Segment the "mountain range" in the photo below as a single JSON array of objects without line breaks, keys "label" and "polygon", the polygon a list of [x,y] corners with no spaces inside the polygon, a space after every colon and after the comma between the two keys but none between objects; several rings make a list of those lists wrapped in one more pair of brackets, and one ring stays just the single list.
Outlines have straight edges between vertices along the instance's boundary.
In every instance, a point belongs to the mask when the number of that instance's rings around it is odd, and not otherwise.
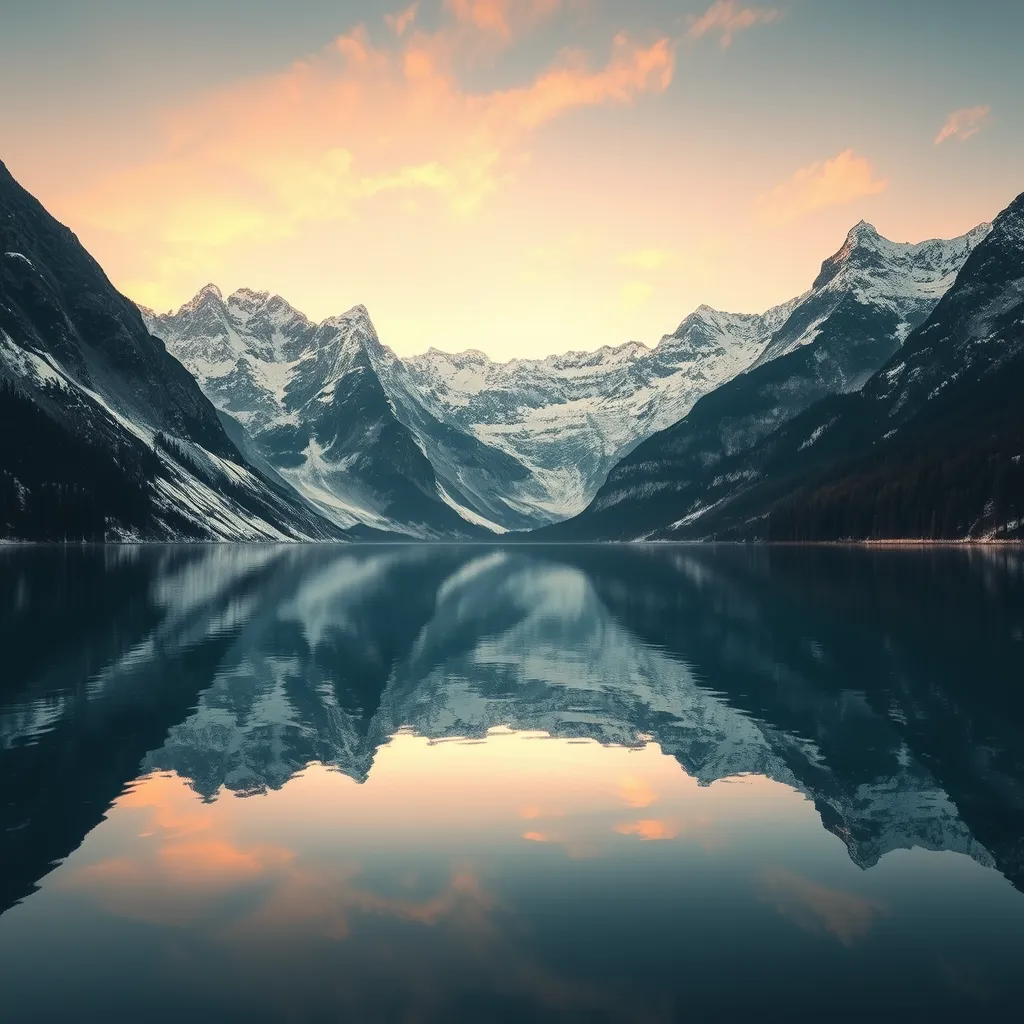
[{"label": "mountain range", "polygon": [[702,305],[652,349],[634,341],[615,348],[497,364],[478,351],[401,358],[381,343],[364,306],[316,324],[277,295],[244,289],[227,296],[210,284],[178,310],[163,314],[136,307],[116,291],[72,233],[57,222],[0,167],[0,534],[15,539],[351,540],[381,538],[490,540],[508,534],[549,540],[942,538],[1019,536],[1024,522],[1024,441],[1018,402],[1022,317],[1023,199],[962,237],[913,244],[888,241],[866,222],[856,225],[805,293],[762,314],[729,314]]},{"label": "mountain range", "polygon": [[363,306],[316,325],[280,297],[243,289],[227,297],[211,284],[173,314],[142,310],[148,326],[191,371],[215,405],[247,429],[258,455],[342,527],[364,525],[422,537],[452,535],[454,511],[465,520],[455,531],[472,536],[471,525],[496,533],[530,530],[569,519],[586,511],[616,465],[647,437],[675,424],[701,401],[739,391],[744,413],[723,418],[711,402],[712,430],[724,430],[726,445],[750,443],[824,396],[858,388],[893,354],[949,288],[967,257],[990,229],[986,224],[957,239],[913,244],[890,243],[863,222],[855,227],[806,293],[761,315],[728,314],[703,305],[652,350],[636,342],[592,352],[497,364],[476,350],[455,355],[435,350],[403,360],[381,344]]},{"label": "mountain range", "polygon": [[[1024,536],[1024,412],[1020,399],[1024,358],[1024,199],[1022,195],[997,217],[993,226],[968,235],[974,243],[952,285],[901,346],[894,335],[885,342],[876,327],[860,332],[865,313],[853,299],[843,300],[853,317],[830,342],[824,334],[805,350],[753,368],[699,402],[686,418],[640,445],[614,469],[593,503],[581,516],[548,532],[562,539],[712,539],[795,541],[908,538],[935,539],[989,538],[1008,539]],[[848,245],[885,251],[875,234],[856,230]],[[858,373],[853,372],[862,345],[871,354]],[[839,374],[822,379],[820,366],[838,366]],[[882,364],[872,374],[866,371],[875,360]]]},{"label": "mountain range", "polygon": [[[723,314],[703,306],[653,350],[637,343],[544,359],[494,363],[479,351],[453,355],[435,351],[404,360],[382,345],[363,306],[315,325],[280,297],[241,289],[227,297],[210,284],[176,312],[159,316],[143,308],[147,325],[189,369],[218,408],[244,426],[260,456],[327,515],[346,528],[358,523],[419,536],[452,534],[455,512],[463,533],[521,531],[556,522],[583,510],[618,459],[644,436],[680,418],[700,396],[753,363],[786,315],[788,306],[758,317]],[[407,483],[415,479],[420,499],[412,504]]]}]

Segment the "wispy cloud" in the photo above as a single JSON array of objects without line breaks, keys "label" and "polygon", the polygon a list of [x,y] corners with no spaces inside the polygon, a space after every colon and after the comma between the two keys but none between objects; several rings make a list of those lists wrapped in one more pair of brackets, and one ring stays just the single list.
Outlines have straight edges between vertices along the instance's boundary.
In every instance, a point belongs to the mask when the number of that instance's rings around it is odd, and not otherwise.
[{"label": "wispy cloud", "polygon": [[389,45],[376,46],[361,26],[278,74],[246,80],[167,114],[165,151],[160,160],[115,174],[68,205],[75,218],[113,232],[132,233],[181,247],[172,255],[185,259],[197,246],[218,247],[249,238],[287,237],[301,224],[354,217],[360,204],[386,193],[433,195],[462,217],[472,214],[488,196],[512,179],[536,129],[579,108],[630,104],[643,95],[665,91],[673,78],[675,55],[667,37],[644,46],[619,33],[603,66],[581,50],[563,50],[548,68],[521,85],[482,93],[464,87],[460,73],[475,51],[478,32],[513,30],[523,17],[541,17],[559,5],[553,0],[514,4],[509,0],[448,0],[453,18],[432,33],[412,27],[413,7],[395,16],[394,29],[403,33]]},{"label": "wispy cloud", "polygon": [[944,125],[934,140],[936,146],[951,140],[963,141],[978,133],[990,119],[990,107],[986,105],[959,109],[949,115]]},{"label": "wispy cloud", "polygon": [[402,10],[394,13],[385,15],[385,22],[398,36],[402,36],[405,32],[415,21],[418,12],[419,2],[417,1]]},{"label": "wispy cloud", "polygon": [[869,161],[848,148],[831,159],[813,163],[797,170],[790,179],[779,184],[761,200],[761,213],[764,220],[771,225],[783,225],[800,219],[820,209],[847,204],[856,200],[881,193],[887,188],[888,180],[877,177]]},{"label": "wispy cloud", "polygon": [[878,900],[829,887],[782,867],[765,869],[761,877],[761,899],[773,906],[780,914],[790,918],[802,928],[814,934],[830,935],[846,946],[851,946],[866,936],[877,919],[887,913],[886,905]]},{"label": "wispy cloud", "polygon": [[562,0],[444,0],[444,8],[451,13],[459,23],[470,26],[484,34],[494,36],[507,42],[517,33],[556,13],[562,7]]},{"label": "wispy cloud", "polygon": [[716,0],[702,15],[691,17],[687,35],[692,39],[698,39],[710,34],[718,34],[722,49],[729,48],[736,34],[756,26],[777,21],[782,15],[781,9],[757,6],[741,6],[733,0]]}]

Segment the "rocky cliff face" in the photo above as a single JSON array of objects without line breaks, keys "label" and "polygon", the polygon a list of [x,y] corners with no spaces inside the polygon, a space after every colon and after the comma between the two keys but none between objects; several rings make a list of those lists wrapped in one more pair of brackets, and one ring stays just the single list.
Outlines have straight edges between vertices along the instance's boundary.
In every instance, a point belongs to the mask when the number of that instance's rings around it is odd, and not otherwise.
[{"label": "rocky cliff face", "polygon": [[824,398],[858,392],[901,348],[913,331],[931,314],[973,251],[987,238],[991,227],[984,224],[961,238],[910,245],[888,242],[869,225],[859,224],[849,234],[842,248],[825,262],[811,290],[796,303],[752,367],[702,398],[684,418],[641,444],[613,468],[591,505],[580,516],[545,533],[549,539],[629,539],[691,533],[703,529],[704,517],[761,478],[757,453],[772,433]]},{"label": "rocky cliff face", "polygon": [[190,375],[148,331],[136,307],[116,291],[76,238],[15,182],[0,163],[0,489],[0,536],[34,539],[202,538],[263,540],[336,536],[339,532],[286,490],[278,489],[249,466],[224,431],[216,411]]}]

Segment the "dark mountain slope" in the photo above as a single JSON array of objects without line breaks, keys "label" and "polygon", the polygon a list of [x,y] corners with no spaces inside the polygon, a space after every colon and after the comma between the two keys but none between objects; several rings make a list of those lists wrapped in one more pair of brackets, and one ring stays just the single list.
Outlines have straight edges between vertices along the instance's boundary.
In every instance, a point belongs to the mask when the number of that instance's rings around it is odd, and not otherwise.
[{"label": "dark mountain slope", "polygon": [[907,334],[926,319],[968,255],[988,232],[986,224],[959,239],[900,245],[882,238],[869,226],[861,223],[851,231],[839,253],[825,261],[813,287],[773,336],[756,366],[703,397],[685,418],[641,444],[615,467],[589,508],[576,519],[542,532],[544,540],[631,539],[687,525],[724,497],[749,484],[752,472],[743,457],[776,429],[824,397],[857,391],[898,350]]},{"label": "dark mountain slope", "polygon": [[270,483],[247,466],[192,377],[147,330],[136,307],[119,294],[71,231],[56,222],[0,165],[0,418],[4,429],[0,451],[0,536],[26,539],[187,538],[246,539],[324,538],[341,534],[292,493]]},{"label": "dark mountain slope", "polygon": [[857,394],[819,404],[786,426],[731,471],[758,482],[689,523],[662,531],[659,536],[716,536],[784,540],[1011,537],[1024,535],[1024,391],[1024,194],[998,216],[992,232],[968,260],[955,285],[902,350]]}]

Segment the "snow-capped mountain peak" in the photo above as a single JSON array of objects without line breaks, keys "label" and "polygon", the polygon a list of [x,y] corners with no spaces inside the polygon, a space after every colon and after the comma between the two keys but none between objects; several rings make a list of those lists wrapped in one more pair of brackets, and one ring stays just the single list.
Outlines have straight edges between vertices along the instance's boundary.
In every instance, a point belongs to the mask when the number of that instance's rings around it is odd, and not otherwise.
[{"label": "snow-capped mountain peak", "polygon": [[206,305],[212,304],[217,305],[223,305],[224,299],[223,294],[219,287],[213,283],[208,283],[188,302],[181,307],[179,312],[185,311],[194,312]]},{"label": "snow-capped mountain peak", "polygon": [[[299,465],[329,464],[331,452],[309,448],[308,423],[321,423],[324,408],[353,410],[358,401],[375,410],[371,419],[352,419],[351,430],[368,434],[361,442],[368,456],[381,423],[399,424],[439,475],[436,487],[421,473],[421,485],[477,527],[482,519],[504,529],[523,529],[574,516],[588,505],[614,465],[646,438],[682,420],[700,398],[743,373],[812,343],[825,331],[838,338],[850,330],[851,309],[868,310],[884,344],[894,349],[931,310],[987,228],[987,224],[958,239],[910,244],[890,242],[864,221],[852,227],[839,251],[829,258],[809,291],[762,314],[728,313],[702,304],[652,349],[637,341],[534,359],[493,360],[477,349],[451,354],[433,348],[422,355],[401,359],[380,341],[366,307],[359,305],[315,325],[281,298],[243,288],[225,299],[210,286],[173,316],[148,318],[151,328],[194,373],[217,406],[237,417],[255,436],[269,438],[286,474]],[[342,481],[342,469],[320,469],[307,478],[298,470],[297,483],[321,489],[325,479]],[[840,379],[840,390],[855,386],[877,367],[872,363]],[[356,473],[354,448],[346,442],[345,473]],[[345,508],[360,506],[346,483]]]},{"label": "snow-capped mountain peak", "polygon": [[862,220],[849,233],[841,249],[823,262],[821,272],[811,288],[818,291],[831,287],[833,291],[861,287],[868,288],[879,294],[903,295],[910,291],[913,296],[938,293],[944,294],[969,253],[991,230],[991,224],[981,224],[964,235],[949,240],[932,239],[917,243],[900,243],[891,241],[880,234],[874,226]]},{"label": "snow-capped mountain peak", "polygon": [[938,301],[951,287],[968,256],[992,228],[989,224],[981,224],[964,235],[949,240],[932,239],[917,243],[898,243],[885,238],[870,224],[862,220],[850,230],[841,249],[824,261],[810,291],[797,301],[754,365],[762,365],[814,342],[819,336],[823,324],[846,309],[864,308],[881,313],[886,320],[886,332],[899,344],[928,316]]}]

